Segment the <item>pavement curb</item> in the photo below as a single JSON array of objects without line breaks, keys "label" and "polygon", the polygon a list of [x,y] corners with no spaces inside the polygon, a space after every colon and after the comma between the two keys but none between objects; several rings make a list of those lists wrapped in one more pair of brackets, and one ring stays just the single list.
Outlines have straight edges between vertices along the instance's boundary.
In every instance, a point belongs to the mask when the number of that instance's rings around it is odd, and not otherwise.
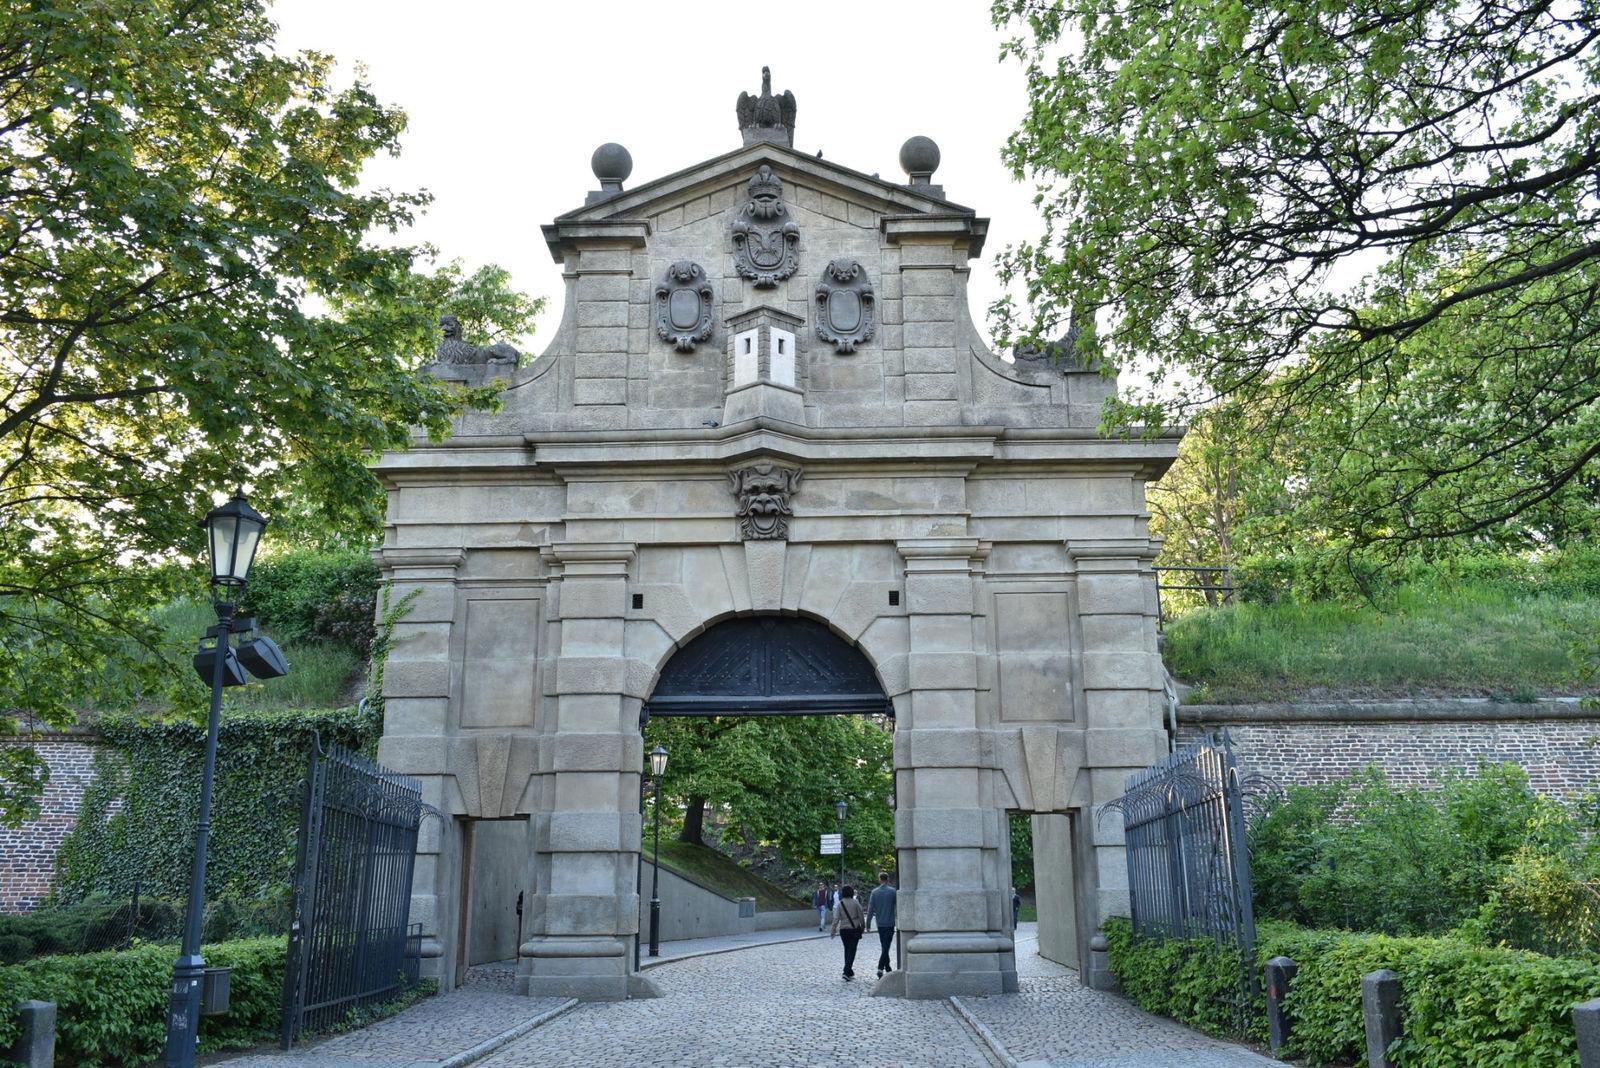
[{"label": "pavement curb", "polygon": [[437,1068],[462,1068],[480,1059],[523,1036],[540,1026],[564,1014],[580,1004],[579,998],[572,998],[560,1005],[481,1042],[439,1063]]},{"label": "pavement curb", "polygon": [[1011,1055],[1004,1045],[993,1032],[964,1006],[958,996],[951,996],[946,999],[967,1025],[972,1028],[1006,1068],[1021,1068],[1019,1061]]},{"label": "pavement curb", "polygon": [[646,959],[640,963],[640,971],[695,958],[810,940],[819,940],[827,936],[820,933],[752,943],[743,945],[701,950],[665,958]]}]

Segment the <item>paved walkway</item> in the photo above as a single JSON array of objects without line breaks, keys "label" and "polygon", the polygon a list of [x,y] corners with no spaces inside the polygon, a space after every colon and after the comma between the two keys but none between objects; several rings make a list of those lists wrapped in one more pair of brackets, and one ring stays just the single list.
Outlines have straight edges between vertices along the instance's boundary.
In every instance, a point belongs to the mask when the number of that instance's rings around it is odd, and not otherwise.
[{"label": "paved walkway", "polygon": [[1147,1014],[1120,996],[1090,990],[1079,983],[1075,972],[1038,955],[1036,924],[1021,924],[1016,942],[1021,993],[994,997],[955,999],[959,1008],[1001,1046],[1016,1068],[1264,1068],[1283,1064],[1239,1046],[1213,1039],[1173,1021]]},{"label": "paved walkway", "polygon": [[[454,1068],[470,1056],[482,1068],[835,1068],[839,1063],[950,1068],[1262,1068],[1280,1063],[1142,1012],[1121,997],[1085,990],[1072,971],[1038,956],[1034,924],[1024,924],[1018,935],[1020,994],[928,1001],[870,997],[878,941],[872,932],[862,942],[855,983],[840,980],[841,945],[810,930],[775,931],[746,936],[667,943],[648,974],[664,995],[659,999],[575,1005],[542,1023],[535,1022],[568,1004],[558,999],[527,999],[504,992],[512,974],[507,964],[475,967],[464,989],[425,1001],[388,1021],[284,1055],[253,1055],[228,1061],[229,1068]],[[503,1039],[495,1049],[484,1054],[481,1043]]]},{"label": "paved walkway", "polygon": [[473,1054],[484,1044],[511,1038],[539,1025],[541,1020],[569,1005],[568,999],[522,997],[493,990],[467,987],[444,995],[426,998],[403,1012],[363,1029],[300,1045],[290,1052],[253,1053],[220,1061],[227,1068],[433,1068],[478,1060]]},{"label": "paved walkway", "polygon": [[652,959],[648,955],[648,943],[643,949],[641,968],[646,969],[688,958],[717,954],[760,946],[808,940],[825,940],[830,936],[811,927],[756,931],[749,934],[663,942],[660,945],[660,956]]}]

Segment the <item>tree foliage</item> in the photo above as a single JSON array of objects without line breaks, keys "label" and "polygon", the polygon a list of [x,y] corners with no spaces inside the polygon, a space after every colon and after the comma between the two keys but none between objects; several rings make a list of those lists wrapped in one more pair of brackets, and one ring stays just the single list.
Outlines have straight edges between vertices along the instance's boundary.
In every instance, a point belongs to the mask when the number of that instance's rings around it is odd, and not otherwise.
[{"label": "tree foliage", "polygon": [[[525,329],[536,304],[510,290],[503,271],[430,267],[431,250],[374,238],[402,230],[429,198],[424,194],[360,189],[360,171],[375,154],[396,152],[406,117],[359,81],[336,85],[330,56],[278,54],[263,0],[36,0],[0,8],[0,709],[26,709],[52,723],[67,723],[83,706],[129,703],[171,667],[144,612],[193,581],[170,560],[202,550],[195,520],[235,484],[251,485],[256,505],[301,536],[366,541],[381,518],[382,497],[366,462],[371,452],[407,447],[415,431],[442,436],[466,405],[493,402],[492,390],[460,390],[413,373],[436,339],[435,318],[455,298],[468,321],[514,334]],[[19,819],[34,791],[28,768],[0,768],[0,818]]]},{"label": "tree foliage", "polygon": [[839,831],[834,804],[843,798],[848,804],[845,832],[847,865],[857,874],[894,864],[894,831],[889,798],[894,789],[891,731],[866,716],[656,717],[645,729],[646,750],[660,743],[670,754],[662,795],[672,803],[667,812],[678,813],[694,800],[703,799],[725,820],[726,833],[774,845],[794,859],[827,866],[817,855],[819,835]]},{"label": "tree foliage", "polygon": [[1090,354],[1153,373],[1154,388],[1111,407],[1110,425],[1154,428],[1220,397],[1237,401],[1249,435],[1296,434],[1315,508],[1307,521],[1349,544],[1394,547],[1441,539],[1471,539],[1529,520],[1533,539],[1557,535],[1593,510],[1593,461],[1600,452],[1600,193],[1593,181],[1600,164],[1600,8],[1591,0],[1568,3],[1362,0],[1330,5],[1189,0],[1176,6],[1078,0],[997,0],[992,11],[1027,73],[1031,105],[1004,152],[1015,173],[1039,183],[1044,232],[1003,255],[1003,272],[1025,282],[1032,314],[1002,303],[1007,328],[1042,335],[1071,320],[1095,323],[1082,339]]}]

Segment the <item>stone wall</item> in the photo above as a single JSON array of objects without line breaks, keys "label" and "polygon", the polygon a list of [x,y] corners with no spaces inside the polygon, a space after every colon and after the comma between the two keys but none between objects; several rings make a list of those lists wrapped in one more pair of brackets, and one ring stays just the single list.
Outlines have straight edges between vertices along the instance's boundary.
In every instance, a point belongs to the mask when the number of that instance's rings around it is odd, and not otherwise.
[{"label": "stone wall", "polygon": [[45,760],[50,770],[39,817],[13,829],[0,826],[0,913],[27,912],[42,905],[53,881],[55,856],[64,838],[75,824],[85,791],[93,779],[97,736],[86,733],[64,733],[38,737],[22,736],[6,741],[10,745],[31,744]]},{"label": "stone wall", "polygon": [[1232,737],[1241,768],[1266,775],[1280,785],[1329,783],[1376,765],[1398,786],[1432,786],[1444,770],[1470,768],[1480,761],[1515,762],[1527,771],[1534,787],[1544,793],[1569,797],[1600,790],[1600,716],[1572,702],[1547,702],[1523,705],[1474,701],[1325,705],[1188,706],[1179,710],[1179,745],[1196,741],[1209,732],[1225,727]]}]

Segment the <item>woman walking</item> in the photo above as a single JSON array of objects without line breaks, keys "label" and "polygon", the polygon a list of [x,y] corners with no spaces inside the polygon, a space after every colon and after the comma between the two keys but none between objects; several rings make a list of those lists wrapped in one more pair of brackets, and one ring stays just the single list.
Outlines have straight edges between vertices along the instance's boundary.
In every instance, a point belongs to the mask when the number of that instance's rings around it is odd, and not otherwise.
[{"label": "woman walking", "polygon": [[866,916],[860,902],[856,900],[854,887],[846,885],[839,892],[839,901],[832,924],[832,934],[842,940],[844,951],[843,979],[850,982],[854,977],[853,966],[859,942],[866,928]]}]

